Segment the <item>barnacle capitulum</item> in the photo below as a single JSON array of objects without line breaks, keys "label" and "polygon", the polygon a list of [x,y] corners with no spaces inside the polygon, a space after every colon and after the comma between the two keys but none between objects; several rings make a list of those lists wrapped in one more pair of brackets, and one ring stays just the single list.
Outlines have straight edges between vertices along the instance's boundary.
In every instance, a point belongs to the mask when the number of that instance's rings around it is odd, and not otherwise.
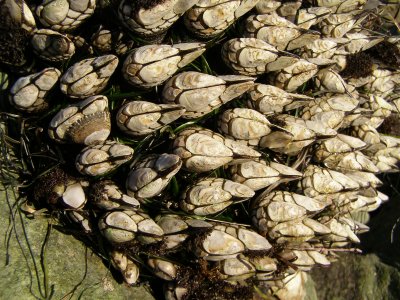
[{"label": "barnacle capitulum", "polygon": [[45,0],[42,4],[38,5],[36,9],[36,14],[43,26],[50,28],[57,31],[69,31],[74,29],[79,26],[82,22],[93,14],[96,6],[96,0]]},{"label": "barnacle capitulum", "polygon": [[212,228],[212,224],[202,220],[183,217],[179,215],[167,214],[162,214],[156,218],[157,224],[163,229],[164,233],[164,244],[167,249],[175,249],[179,247],[184,241],[188,239],[190,235],[195,234],[207,232]]},{"label": "barnacle capitulum", "polygon": [[315,165],[310,165],[306,167],[304,173],[303,178],[301,182],[302,189],[306,196],[310,197],[314,197],[323,194],[331,194],[346,191],[350,191],[359,189],[361,187],[360,183],[340,172],[332,170],[326,168],[322,168]]},{"label": "barnacle capitulum", "polygon": [[329,203],[320,200],[289,192],[281,191],[275,191],[267,195],[261,194],[256,200],[256,204],[252,214],[253,223],[257,228],[260,233],[279,243],[287,241],[299,243],[306,241],[312,238],[317,234],[323,234],[330,233],[329,229],[311,218],[312,215],[323,210]]},{"label": "barnacle capitulum", "polygon": [[245,251],[263,251],[267,252],[272,247],[268,240],[252,230],[238,225],[221,225],[217,223],[212,228],[210,232],[206,234],[205,238],[195,246],[193,250],[196,255],[210,261],[218,261],[235,257],[239,254]]},{"label": "barnacle capitulum", "polygon": [[150,198],[159,195],[167,186],[172,178],[180,169],[182,165],[182,160],[178,155],[164,153],[160,155],[148,155],[142,158],[132,166],[131,170],[128,175],[126,182],[126,187],[129,195],[131,195],[139,199]]},{"label": "barnacle capitulum", "polygon": [[256,76],[268,72],[280,70],[290,66],[300,60],[296,56],[282,55],[284,54],[273,46],[262,40],[254,38],[239,38],[235,39],[231,39],[224,44],[222,50],[222,57],[226,65],[235,72],[242,75],[251,76]]},{"label": "barnacle capitulum", "polygon": [[184,22],[187,29],[200,38],[212,38],[225,30],[237,19],[252,9],[256,5],[259,0],[230,0],[226,1],[222,0],[199,0],[192,8],[188,10],[184,16]]},{"label": "barnacle capitulum", "polygon": [[102,234],[109,242],[117,244],[132,242],[136,240],[144,244],[149,244],[158,242],[162,240],[163,230],[145,213],[135,210],[116,210],[107,213],[100,218],[98,225],[99,229]]},{"label": "barnacle capitulum", "polygon": [[215,133],[213,131],[199,127],[193,127],[183,130],[178,134],[173,143],[173,153],[181,157],[183,161],[183,168],[189,171],[196,172],[204,172],[212,170],[229,163],[242,160],[247,160],[260,157],[261,154],[247,146],[233,140],[224,138],[222,135]]},{"label": "barnacle capitulum", "polygon": [[111,76],[114,72],[118,64],[118,58],[113,55],[105,55],[99,57],[86,59],[79,62],[70,67],[63,75],[60,80],[60,88],[62,92],[72,98],[85,98],[102,92],[106,86]]},{"label": "barnacle capitulum", "polygon": [[84,148],[77,156],[75,164],[78,171],[82,174],[92,176],[99,176],[104,175],[114,170],[131,159],[134,151],[131,147],[112,141],[107,141],[103,143],[90,145]]},{"label": "barnacle capitulum", "polygon": [[366,16],[360,16],[361,10],[354,10],[354,11],[343,13],[330,14],[329,16],[325,18],[318,24],[321,30],[321,32],[324,36],[336,38],[341,38],[363,20]]},{"label": "barnacle capitulum", "polygon": [[111,126],[110,114],[108,110],[108,99],[104,96],[92,96],[78,103],[70,105],[63,109],[62,109],[54,116],[49,125],[48,133],[50,137],[59,143],[75,143],[89,145],[98,142],[104,142],[110,134]]},{"label": "barnacle capitulum", "polygon": [[118,127],[125,133],[134,137],[139,137],[150,134],[162,128],[162,127],[171,123],[180,117],[185,113],[185,108],[179,105],[173,104],[157,104],[146,101],[130,101],[122,106],[117,113],[116,119]]},{"label": "barnacle capitulum", "polygon": [[152,40],[155,39],[164,32],[182,15],[189,9],[199,1],[197,0],[175,0],[155,1],[148,3],[137,3],[124,0],[120,2],[118,9],[118,16],[126,27],[144,38]]},{"label": "barnacle capitulum", "polygon": [[331,11],[331,9],[327,7],[310,7],[306,8],[303,8],[299,9],[296,15],[295,22],[295,24],[301,28],[305,29],[309,29],[312,26],[318,23],[325,18],[330,15]]},{"label": "barnacle capitulum", "polygon": [[4,25],[8,21],[19,26],[24,30],[31,34],[36,28],[36,24],[35,19],[29,7],[24,0],[6,0],[1,2],[1,6],[2,16],[9,18],[9,20],[5,20]]},{"label": "barnacle capitulum", "polygon": [[171,281],[177,278],[177,272],[178,266],[169,261],[157,258],[151,258],[147,260],[147,264],[151,269],[154,274],[155,275],[160,278],[167,281]]},{"label": "barnacle capitulum", "polygon": [[139,268],[136,263],[129,258],[123,253],[115,250],[111,252],[110,256],[112,264],[115,268],[121,272],[125,282],[130,285],[132,285],[136,283],[138,279],[139,275]]},{"label": "barnacle capitulum", "polygon": [[129,54],[125,60],[122,68],[123,76],[130,84],[145,88],[153,87],[161,84],[165,81],[181,68],[190,63],[203,53],[205,50],[205,45],[200,43],[180,43],[182,44],[166,45],[149,45],[140,47],[135,49]]},{"label": "barnacle capitulum", "polygon": [[223,133],[225,136],[252,146],[257,146],[261,137],[268,135],[271,131],[270,127],[272,125],[265,116],[257,111],[252,109],[243,108],[226,109],[221,115],[218,121],[218,127],[221,133]]},{"label": "barnacle capitulum", "polygon": [[256,4],[256,9],[259,14],[263,14],[270,13],[276,11],[280,16],[289,18],[295,15],[302,3],[302,0],[278,1],[280,0],[261,0]]},{"label": "barnacle capitulum", "polygon": [[264,84],[256,83],[253,88],[247,94],[247,106],[256,110],[260,112],[265,115],[274,114],[280,113],[298,108],[303,106],[307,104],[307,103],[314,98],[305,95],[293,93],[289,93],[279,88],[272,85],[268,85]]},{"label": "barnacle capitulum", "polygon": [[272,77],[273,82],[275,86],[280,88],[286,91],[291,92],[295,91],[299,87],[310,79],[317,74],[318,70],[318,66],[313,63],[303,59],[302,59],[290,64],[274,74]]},{"label": "barnacle capitulum", "polygon": [[262,281],[267,280],[274,278],[274,274],[278,269],[276,260],[266,255],[262,256],[258,256],[252,257],[241,254],[237,256],[239,257],[225,259],[219,262],[218,263],[218,270],[222,275],[224,279],[230,282],[241,282],[249,278],[254,277],[258,280]]},{"label": "barnacle capitulum", "polygon": [[299,179],[302,177],[302,173],[296,170],[285,165],[273,162],[268,163],[262,160],[254,161],[256,160],[251,160],[234,165],[229,168],[229,171],[231,175],[231,179],[236,182],[243,184],[249,187],[255,191],[265,188],[277,182],[286,182]]},{"label": "barnacle capitulum", "polygon": [[182,194],[180,204],[181,209],[187,212],[197,215],[203,215],[216,214],[237,201],[241,201],[249,199],[255,194],[253,190],[245,185],[221,178],[215,178],[211,179],[204,179],[197,182],[191,186]]},{"label": "barnacle capitulum", "polygon": [[320,38],[320,35],[318,31],[305,30],[305,29],[297,27],[295,24],[284,18],[279,16],[275,12],[270,14],[260,15],[253,15],[246,19],[244,36],[247,37],[260,39],[274,46],[279,50],[285,50],[289,51],[300,48]]},{"label": "barnacle capitulum", "polygon": [[118,30],[111,30],[101,25],[98,30],[92,35],[91,39],[91,43],[95,49],[99,52],[103,54],[115,53],[118,55],[123,55],[132,48],[134,42],[128,40],[122,31]]},{"label": "barnacle capitulum", "polygon": [[264,148],[268,148],[276,152],[283,153],[290,155],[296,155],[304,148],[319,139],[324,139],[336,136],[337,132],[324,124],[324,123],[317,121],[309,121],[299,118],[294,117],[290,115],[281,114],[270,118],[272,124],[274,124],[278,127],[270,133],[261,138],[259,142],[259,147]]},{"label": "barnacle capitulum", "polygon": [[63,61],[69,59],[74,55],[75,51],[75,46],[73,42],[68,38],[68,36],[52,30],[48,29],[40,29],[35,31],[31,39],[31,43],[34,51],[36,55],[43,59],[47,61],[54,62]]},{"label": "barnacle capitulum", "polygon": [[61,74],[59,70],[55,68],[47,68],[39,72],[18,79],[11,88],[10,93],[10,103],[17,109],[25,112],[29,112],[33,113],[42,111],[48,108],[49,104],[48,94],[53,88],[58,81],[59,77]]},{"label": "barnacle capitulum", "polygon": [[95,183],[91,185],[90,189],[89,198],[91,203],[97,207],[103,210],[107,211],[127,209],[135,209],[140,207],[140,202],[136,199],[122,192],[120,188],[111,180],[103,180]]},{"label": "barnacle capitulum", "polygon": [[189,71],[190,72],[183,72],[171,78],[165,83],[162,94],[162,101],[165,103],[173,103],[182,105],[186,110],[182,118],[191,119],[196,118],[204,115],[226,103],[242,95],[253,86],[254,78],[245,76],[236,75],[214,76],[202,73]]}]

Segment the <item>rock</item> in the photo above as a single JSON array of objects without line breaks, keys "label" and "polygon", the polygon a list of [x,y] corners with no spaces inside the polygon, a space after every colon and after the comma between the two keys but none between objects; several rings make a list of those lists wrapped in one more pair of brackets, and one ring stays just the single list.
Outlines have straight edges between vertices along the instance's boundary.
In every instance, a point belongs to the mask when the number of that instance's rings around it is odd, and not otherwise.
[{"label": "rock", "polygon": [[[80,241],[71,235],[63,234],[50,225],[50,219],[38,216],[34,219],[29,219],[17,210],[16,201],[12,190],[0,191],[0,231],[4,242],[0,248],[0,287],[2,299],[33,299],[37,298],[68,299],[133,299],[149,300],[154,299],[144,287],[131,287],[117,282],[101,259],[97,256]],[[11,206],[13,214],[9,214]]]}]

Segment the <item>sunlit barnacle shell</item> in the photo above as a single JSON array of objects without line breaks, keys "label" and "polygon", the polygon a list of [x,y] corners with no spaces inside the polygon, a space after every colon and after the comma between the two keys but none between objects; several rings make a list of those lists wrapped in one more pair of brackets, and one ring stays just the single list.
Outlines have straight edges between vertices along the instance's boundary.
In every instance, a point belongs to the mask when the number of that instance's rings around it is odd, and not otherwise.
[{"label": "sunlit barnacle shell", "polygon": [[303,179],[301,181],[301,186],[305,195],[309,197],[314,197],[323,194],[329,194],[347,191],[357,190],[361,187],[359,183],[351,178],[342,173],[324,168],[319,167],[315,165],[308,165],[304,171]]},{"label": "sunlit barnacle shell", "polygon": [[288,155],[296,155],[305,147],[309,145],[314,142],[318,138],[315,132],[307,127],[305,124],[301,124],[295,121],[295,118],[288,115],[279,115],[271,118],[271,122],[279,127],[267,135],[262,137],[259,142],[259,147],[263,148],[267,148],[275,152],[284,153]]},{"label": "sunlit barnacle shell", "polygon": [[352,12],[352,11],[361,9],[363,6],[367,1],[365,0],[324,0],[310,1],[308,2],[312,2],[314,6],[330,8],[333,14],[334,13],[341,13]]},{"label": "sunlit barnacle shell", "polygon": [[302,218],[279,223],[271,228],[269,228],[266,232],[258,228],[258,230],[262,235],[266,235],[269,239],[273,240],[277,243],[294,243],[296,244],[303,243],[314,238],[318,236],[329,234],[331,231],[327,226],[313,219],[306,217]]},{"label": "sunlit barnacle shell", "polygon": [[343,78],[335,71],[329,68],[325,68],[320,70],[319,70],[315,77],[315,85],[318,90],[333,93],[343,94],[352,92],[353,88],[345,82]]},{"label": "sunlit barnacle shell", "polygon": [[356,151],[364,149],[367,145],[366,143],[359,139],[355,137],[347,135],[339,134],[337,136],[326,140],[321,142],[317,148],[317,152],[320,150],[330,153],[334,154],[335,153],[347,153]]},{"label": "sunlit barnacle shell", "polygon": [[157,104],[145,101],[131,101],[122,106],[117,113],[116,119],[118,127],[125,133],[131,136],[136,137],[147,135],[176,120],[184,114],[185,110],[182,106],[173,104]]},{"label": "sunlit barnacle shell", "polygon": [[116,68],[118,64],[118,58],[113,55],[106,55],[98,57],[86,59],[79,62],[70,67],[62,76],[60,82],[60,87],[62,92],[72,98],[83,98],[94,95],[103,91]]},{"label": "sunlit barnacle shell", "polygon": [[183,106],[186,110],[182,117],[189,119],[199,117],[238,97],[250,89],[253,85],[254,78],[237,75],[214,76],[207,74],[189,71],[191,72],[183,72],[173,77],[165,83],[162,95],[162,99],[164,103],[175,103]]},{"label": "sunlit barnacle shell", "polygon": [[281,1],[279,0],[260,0],[256,5],[255,7],[258,14],[267,14],[276,11],[281,5]]},{"label": "sunlit barnacle shell", "polygon": [[230,258],[223,260],[218,263],[218,270],[221,274],[225,280],[232,282],[233,281],[242,281],[253,276],[257,278],[257,280],[265,280],[272,279],[275,271],[277,270],[277,262],[273,258],[266,256],[247,257],[241,254],[235,258]]},{"label": "sunlit barnacle shell", "polygon": [[363,232],[365,232],[369,230],[368,226],[357,222],[349,218],[342,217],[338,218],[322,217],[319,221],[331,229],[331,233],[323,236],[322,238],[330,242],[334,242],[338,246],[343,246],[350,242],[355,243],[360,243],[360,241],[356,234]]},{"label": "sunlit barnacle shell", "polygon": [[49,125],[48,133],[51,138],[60,143],[75,143],[88,145],[93,143],[105,141],[110,134],[111,128],[110,114],[108,110],[108,99],[104,96],[92,96],[78,103],[70,105],[63,109],[62,109],[54,116]]},{"label": "sunlit barnacle shell", "polygon": [[121,252],[113,250],[110,255],[111,261],[111,262],[114,267],[121,272],[125,282],[130,285],[132,285],[136,283],[138,279],[139,275],[139,267],[130,259],[126,255]]},{"label": "sunlit barnacle shell", "polygon": [[371,94],[385,98],[394,91],[394,89],[398,81],[396,77],[396,73],[390,70],[377,68],[378,69],[373,70],[372,74],[366,77],[360,78],[354,79],[356,78],[349,78],[348,83],[353,85],[358,88],[361,88],[367,91]]},{"label": "sunlit barnacle shell", "polygon": [[300,48],[312,42],[320,37],[319,32],[303,29],[298,27],[293,23],[282,17],[279,17],[275,12],[270,14],[260,15],[253,15],[248,18],[245,23],[244,37],[261,39],[280,50],[287,50],[289,51]]},{"label": "sunlit barnacle shell", "polygon": [[4,19],[4,24],[11,24],[9,23],[17,24],[23,29],[30,33],[31,33],[36,29],[36,25],[34,17],[31,11],[27,5],[24,0],[4,0],[1,4],[2,15],[2,17],[8,18],[10,19]]},{"label": "sunlit barnacle shell", "polygon": [[291,0],[287,1],[275,0],[260,0],[257,4],[256,6],[256,10],[258,14],[265,14],[270,13],[275,11],[281,16],[290,18],[294,16],[300,7],[302,3],[302,0]]},{"label": "sunlit barnacle shell", "polygon": [[376,155],[371,158],[372,162],[376,165],[380,172],[388,172],[390,173],[395,172],[399,172],[400,170],[398,164],[399,166],[399,160],[395,158],[389,156],[383,155]]},{"label": "sunlit barnacle shell", "polygon": [[182,210],[197,215],[204,215],[215,214],[223,210],[236,201],[242,201],[250,198],[255,195],[253,190],[245,185],[234,182],[233,181],[221,178],[213,178],[211,179],[203,179],[190,186],[181,196],[180,206]]},{"label": "sunlit barnacle shell", "polygon": [[294,56],[287,56],[273,46],[259,39],[253,38],[239,38],[235,39],[231,39],[224,44],[222,48],[222,57],[226,65],[235,72],[242,75],[253,76],[259,75],[271,71],[281,70],[293,64],[298,61],[298,58]]},{"label": "sunlit barnacle shell", "polygon": [[278,223],[290,221],[303,218],[308,215],[314,214],[324,209],[329,203],[294,193],[282,191],[274,191],[267,195],[261,194],[255,201],[255,206],[252,213],[253,218],[253,222],[261,232],[267,232],[269,228],[275,227]]},{"label": "sunlit barnacle shell", "polygon": [[377,173],[379,170],[371,160],[360,152],[359,151],[346,153],[336,153],[334,154],[321,151],[316,151],[316,161],[323,163],[327,168],[343,172],[350,171],[364,171],[368,172]]},{"label": "sunlit barnacle shell", "polygon": [[[350,114],[355,111],[359,105],[359,101],[357,99],[344,94],[339,94],[335,96],[332,96],[328,94],[328,95],[313,100],[308,102],[308,105],[304,107],[301,116],[303,119],[310,120],[327,120],[326,124],[331,128],[340,128],[343,124],[345,116]],[[337,112],[337,117],[333,117],[335,116],[334,112]]]},{"label": "sunlit barnacle shell", "polygon": [[257,146],[260,138],[270,133],[271,131],[270,127],[271,125],[267,118],[262,114],[255,110],[246,108],[235,108],[225,110],[220,116],[218,123],[218,127],[219,131],[223,133],[227,137],[231,138],[238,141],[242,141],[249,145]]},{"label": "sunlit barnacle shell", "polygon": [[382,172],[390,171],[391,172],[397,172],[399,169],[398,165],[400,160],[400,139],[396,138],[396,137],[380,135],[380,142],[371,145],[363,151],[372,158],[372,160],[380,170]]},{"label": "sunlit barnacle shell", "polygon": [[266,239],[254,231],[239,225],[221,225],[215,224],[210,232],[206,234],[205,238],[201,240],[201,242],[197,244],[195,249],[193,249],[196,255],[210,261],[219,261],[224,259],[233,258],[245,251],[268,251],[272,247]]},{"label": "sunlit barnacle shell", "polygon": [[34,51],[41,59],[53,62],[66,60],[72,57],[75,52],[75,46],[73,42],[65,35],[49,29],[40,29],[35,31],[31,39],[31,43]]},{"label": "sunlit barnacle shell", "polygon": [[373,36],[360,32],[347,32],[342,39],[336,39],[338,43],[338,47],[334,54],[344,55],[353,54],[364,51],[376,45],[384,40],[384,38],[379,36]]},{"label": "sunlit barnacle shell", "polygon": [[131,49],[134,43],[133,41],[126,40],[123,32],[119,30],[110,30],[101,25],[97,31],[93,34],[91,38],[91,42],[94,48],[99,52],[103,54],[111,53],[115,53],[118,55],[124,55],[127,51]]},{"label": "sunlit barnacle shell", "polygon": [[180,132],[175,139],[173,143],[173,153],[181,157],[183,161],[183,168],[192,172],[203,172],[210,171],[229,163],[235,163],[235,159],[244,160],[261,157],[260,153],[252,149],[233,140],[227,139],[220,135],[210,130],[197,127],[191,127]]},{"label": "sunlit barnacle shell", "polygon": [[263,160],[258,161],[249,161],[234,165],[230,167],[229,171],[231,175],[231,179],[234,181],[245,185],[256,191],[267,187],[278,181],[282,182],[296,180],[301,178],[302,174],[294,169],[284,165],[273,162],[268,163]]},{"label": "sunlit barnacle shell", "polygon": [[164,153],[160,155],[148,155],[142,158],[132,166],[132,168],[126,180],[126,187],[129,195],[136,197],[139,199],[150,198],[159,195],[167,186],[172,178],[180,169],[182,165],[182,160],[178,155]]},{"label": "sunlit barnacle shell", "polygon": [[196,35],[202,38],[210,38],[220,33],[230,26],[234,21],[252,9],[256,5],[259,0],[199,0],[192,8],[188,10],[184,16],[184,21],[187,29]]},{"label": "sunlit barnacle shell", "polygon": [[[180,245],[192,234],[196,234],[207,231],[212,228],[212,224],[202,220],[195,219],[185,218],[179,215],[165,214],[156,217],[157,224],[163,229],[164,233],[164,243],[167,249],[172,249],[176,248]],[[193,231],[190,229],[194,229]]]},{"label": "sunlit barnacle shell", "polygon": [[102,143],[90,145],[85,148],[80,152],[76,158],[75,164],[78,171],[82,174],[92,176],[99,176],[104,175],[114,170],[131,159],[134,151],[131,147],[119,143],[114,141],[106,141]]},{"label": "sunlit barnacle shell", "polygon": [[50,28],[57,31],[69,31],[74,29],[79,26],[82,22],[93,14],[96,6],[96,0],[45,0],[41,5],[37,6],[36,10],[36,14],[43,26]]},{"label": "sunlit barnacle shell", "polygon": [[290,250],[286,250],[286,249],[279,253],[279,257],[283,258],[288,261],[289,261],[298,268],[303,271],[309,271],[316,265],[328,266],[331,263],[327,256],[327,253],[322,252],[318,249],[313,250],[312,246],[306,243],[303,244]]},{"label": "sunlit barnacle shell", "polygon": [[348,215],[349,213],[362,211],[369,212],[377,209],[383,202],[388,200],[387,196],[377,191],[376,195],[372,195],[364,196],[359,194],[355,195],[348,195],[351,193],[341,193],[336,197],[332,200],[333,205],[331,207],[332,212],[338,215]]},{"label": "sunlit barnacle shell", "polygon": [[87,234],[91,234],[93,231],[92,225],[89,218],[89,212],[85,210],[81,210],[79,209],[75,210],[67,209],[69,210],[65,210],[65,212],[68,218],[73,222],[80,226],[81,229]]},{"label": "sunlit barnacle shell", "polygon": [[145,2],[141,2],[140,3],[124,0],[119,2],[118,12],[118,16],[126,27],[130,30],[146,38],[151,38],[164,32],[183,14],[195,4],[199,1],[197,0],[172,0]]},{"label": "sunlit barnacle shell", "polygon": [[151,269],[154,274],[155,275],[160,278],[164,280],[171,281],[175,279],[176,279],[178,270],[177,269],[177,265],[176,265],[169,261],[163,259],[155,258],[149,258],[147,262],[147,264]]},{"label": "sunlit barnacle shell", "polygon": [[306,59],[309,58],[321,58],[330,59],[334,56],[336,51],[338,47],[338,43],[337,39],[329,38],[324,38],[316,40],[309,44],[304,46],[303,51],[301,56]]},{"label": "sunlit barnacle shell", "polygon": [[355,10],[347,13],[341,13],[331,14],[322,20],[318,24],[320,28],[323,35],[327,37],[340,38],[344,36],[348,32],[352,29],[364,19],[359,14],[363,11]]},{"label": "sunlit barnacle shell", "polygon": [[59,70],[55,68],[46,68],[39,72],[18,79],[10,89],[10,103],[18,110],[26,112],[39,112],[48,108],[48,94],[57,82],[61,74]]},{"label": "sunlit barnacle shell", "polygon": [[103,180],[95,183],[91,185],[90,194],[90,202],[99,208],[103,210],[112,211],[110,210],[132,209],[139,208],[140,204],[138,200],[134,198],[123,193],[117,185],[113,182],[109,180]]},{"label": "sunlit barnacle shell", "polygon": [[247,94],[247,104],[249,108],[252,108],[266,115],[279,113],[290,110],[298,108],[305,105],[308,101],[314,98],[301,94],[289,93],[277,87],[271,85],[261,84],[257,83]]},{"label": "sunlit barnacle shell", "polygon": [[[371,187],[375,189],[383,184],[382,183],[382,182],[377,176],[370,172],[356,171],[347,171],[343,173],[348,177],[355,182],[357,182],[361,188],[367,188]],[[374,192],[372,193],[376,195],[376,191],[372,191]],[[369,193],[368,192],[367,190],[365,194]]]},{"label": "sunlit barnacle shell", "polygon": [[296,15],[295,22],[295,24],[299,26],[301,28],[308,29],[312,26],[318,23],[325,18],[331,14],[331,9],[326,7],[308,7],[310,8],[305,8],[299,9]]},{"label": "sunlit barnacle shell", "polygon": [[179,69],[190,63],[203,53],[205,50],[205,45],[200,43],[180,43],[182,44],[166,45],[149,45],[137,48],[130,53],[125,60],[122,68],[123,76],[130,84],[141,87],[153,87],[161,84],[174,74]]},{"label": "sunlit barnacle shell", "polygon": [[337,137],[323,141],[316,150],[314,157],[316,161],[321,162],[328,168],[340,171],[348,171],[352,170],[357,171],[365,171],[375,173],[379,171],[376,165],[367,157],[359,151],[366,147],[366,143],[354,137],[339,134]]},{"label": "sunlit barnacle shell", "polygon": [[109,242],[119,244],[133,241],[135,239],[144,244],[149,244],[161,241],[164,233],[162,229],[146,214],[142,212],[133,210],[115,210],[107,213],[100,218],[98,226],[101,233]]},{"label": "sunlit barnacle shell", "polygon": [[318,66],[315,64],[303,59],[301,59],[296,62],[284,68],[273,76],[274,85],[280,88],[290,92],[294,91],[303,84],[313,77],[318,71]]},{"label": "sunlit barnacle shell", "polygon": [[369,94],[362,97],[362,98],[366,100],[362,105],[362,107],[373,111],[372,117],[375,117],[383,119],[389,117],[395,110],[392,105],[383,98],[379,96],[373,94]]},{"label": "sunlit barnacle shell", "polygon": [[65,182],[61,183],[52,188],[52,192],[56,194],[59,197],[55,199],[55,203],[49,203],[52,204],[57,204],[62,206],[68,209],[77,210],[83,208],[87,201],[87,198],[85,194],[84,187],[87,187],[88,183],[83,181],[79,181],[72,178],[70,178]]},{"label": "sunlit barnacle shell", "polygon": [[351,134],[365,142],[368,145],[380,144],[380,135],[376,129],[372,126],[368,124],[362,124],[364,125],[355,126],[351,128]]}]

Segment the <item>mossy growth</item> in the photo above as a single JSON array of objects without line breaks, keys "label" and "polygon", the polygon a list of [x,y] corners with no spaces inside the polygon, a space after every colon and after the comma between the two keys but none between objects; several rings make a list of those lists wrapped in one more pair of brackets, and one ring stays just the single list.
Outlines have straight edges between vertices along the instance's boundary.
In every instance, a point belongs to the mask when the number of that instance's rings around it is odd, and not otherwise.
[{"label": "mossy growth", "polygon": [[368,54],[361,52],[360,53],[352,54],[353,55],[348,55],[346,61],[346,65],[345,69],[339,74],[344,78],[358,78],[365,77],[371,74],[373,70],[372,68],[373,64],[371,58]]}]

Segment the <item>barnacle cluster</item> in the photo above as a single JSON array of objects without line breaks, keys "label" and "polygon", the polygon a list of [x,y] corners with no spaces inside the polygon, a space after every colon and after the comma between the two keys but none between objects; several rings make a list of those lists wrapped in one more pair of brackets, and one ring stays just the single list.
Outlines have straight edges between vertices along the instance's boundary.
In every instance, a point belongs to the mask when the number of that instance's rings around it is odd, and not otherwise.
[{"label": "barnacle cluster", "polygon": [[[400,114],[400,39],[392,34],[400,20],[400,5],[395,1],[337,0],[158,0],[125,1],[63,0],[28,1],[2,0],[0,4],[0,68],[15,80],[9,87],[7,111],[26,117],[26,122],[38,128],[27,146],[42,154],[30,158],[33,189],[29,199],[38,208],[47,208],[65,227],[74,226],[85,238],[80,238],[111,262],[130,286],[142,282],[140,272],[149,272],[164,281],[165,299],[251,299],[255,284],[269,297],[284,298],[281,287],[316,265],[326,266],[336,259],[338,249],[352,250],[368,227],[354,219],[354,213],[373,211],[389,198],[378,190],[381,183],[379,174],[399,171],[400,139],[378,132],[385,119]],[[45,155],[53,160],[40,160]]]}]

